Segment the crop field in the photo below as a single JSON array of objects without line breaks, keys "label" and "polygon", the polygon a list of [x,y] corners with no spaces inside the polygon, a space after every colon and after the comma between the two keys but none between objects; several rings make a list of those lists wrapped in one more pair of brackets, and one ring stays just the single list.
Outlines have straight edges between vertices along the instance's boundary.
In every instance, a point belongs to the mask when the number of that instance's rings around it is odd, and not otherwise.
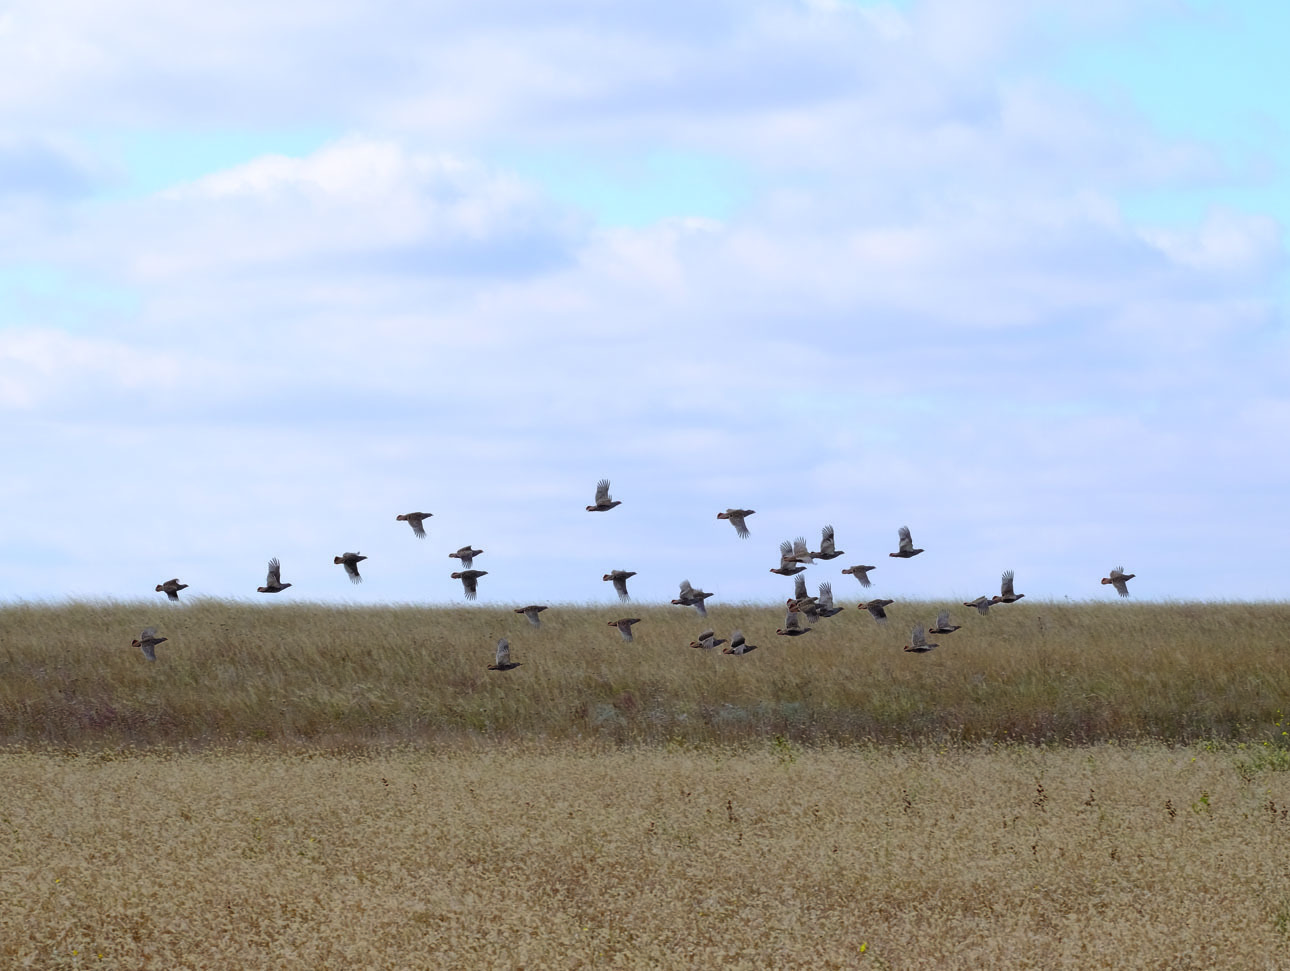
[{"label": "crop field", "polygon": [[[1290,695],[1286,604],[1028,603],[953,616],[963,626],[923,656],[903,652],[912,625],[933,621],[937,604],[892,604],[886,627],[849,608],[801,638],[776,637],[782,610],[754,605],[712,607],[708,624],[690,608],[551,606],[537,630],[507,608],[338,607],[201,602],[12,605],[0,611],[0,966],[22,968],[965,968],[1290,968],[1290,730],[1281,711]],[[724,638],[739,626],[759,649],[741,658],[687,646],[708,625]],[[488,672],[497,636],[508,637],[518,669]],[[148,625],[164,638],[152,663],[128,643]],[[630,645],[608,624],[624,614],[643,618]]]},{"label": "crop field", "polygon": [[[1016,741],[1061,743],[1140,739],[1170,742],[1270,739],[1290,694],[1290,604],[1024,603],[995,608],[985,617],[961,607],[952,616],[963,629],[932,638],[942,646],[922,656],[904,652],[912,625],[934,621],[936,604],[895,603],[885,627],[852,606],[802,637],[781,637],[782,607],[714,605],[706,622],[689,607],[550,607],[539,630],[505,607],[334,609],[312,605],[252,605],[205,600],[172,608],[163,602],[0,607],[0,742],[60,747],[137,746],[199,747],[266,743],[353,752],[372,746],[472,738],[604,740],[622,744],[677,742],[734,744],[778,735],[797,743]],[[688,647],[706,626],[726,637],[739,627],[759,649],[742,657]],[[508,672],[487,671],[499,636],[507,636],[520,667]],[[129,644],[147,625],[166,638],[152,663]],[[624,643],[608,622],[625,615],[642,618],[632,644]]]}]

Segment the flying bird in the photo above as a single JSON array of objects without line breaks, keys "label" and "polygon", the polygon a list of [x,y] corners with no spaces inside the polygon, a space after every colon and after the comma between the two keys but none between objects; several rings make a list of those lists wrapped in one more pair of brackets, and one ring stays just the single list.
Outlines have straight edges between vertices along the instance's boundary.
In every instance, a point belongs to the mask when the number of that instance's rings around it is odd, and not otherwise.
[{"label": "flying bird", "polygon": [[783,636],[799,636],[805,634],[814,628],[801,626],[801,616],[800,612],[790,609],[786,615],[784,627],[776,630],[776,634]]},{"label": "flying bird", "polygon": [[961,625],[951,625],[949,622],[949,610],[939,610],[935,626],[930,629],[930,633],[937,634],[946,634],[951,633],[959,629]]},{"label": "flying bird", "polygon": [[187,588],[190,585],[182,583],[176,578],[173,578],[155,586],[156,592],[164,592],[171,601],[177,602],[179,598],[178,594],[180,590]]},{"label": "flying bird", "polygon": [[1001,594],[991,598],[992,603],[1013,603],[1025,596],[1024,594],[1015,594],[1014,589],[1014,574],[1012,570],[1008,570],[1003,572],[1001,579]]},{"label": "flying bird", "polygon": [[908,558],[919,554],[925,551],[921,548],[914,548],[913,545],[910,531],[907,526],[903,526],[898,529],[899,541],[899,551],[889,554],[890,557]]},{"label": "flying bird", "polygon": [[594,505],[587,505],[586,510],[592,512],[599,512],[606,511],[615,507],[622,502],[611,499],[609,491],[610,479],[601,479],[597,484]]},{"label": "flying bird", "polygon": [[723,653],[729,655],[743,655],[757,649],[756,645],[747,644],[742,631],[736,629],[731,636],[730,645],[724,649]]},{"label": "flying bird", "polygon": [[804,537],[798,537],[792,543],[793,558],[798,564],[814,565],[814,556],[809,550]]},{"label": "flying bird", "polygon": [[1115,567],[1110,572],[1110,577],[1102,578],[1100,582],[1104,585],[1108,584],[1113,585],[1117,593],[1122,597],[1128,597],[1129,593],[1127,584],[1129,580],[1134,578],[1136,574],[1125,574],[1122,567]]},{"label": "flying bird", "polygon": [[878,623],[883,624],[887,623],[887,615],[885,611],[885,607],[895,602],[890,599],[875,599],[858,605],[858,609],[862,609],[867,610],[870,614]]},{"label": "flying bird", "polygon": [[707,650],[711,650],[720,645],[726,643],[726,639],[717,639],[714,630],[707,630],[699,634],[697,640],[691,642],[689,646],[692,648],[697,648]]},{"label": "flying bird", "polygon": [[541,624],[539,613],[548,609],[546,605],[531,605],[520,608],[516,608],[514,612],[525,616],[533,627],[540,628]]},{"label": "flying bird", "polygon": [[138,639],[132,640],[131,646],[141,648],[143,654],[150,661],[156,661],[155,646],[166,641],[167,637],[156,637],[155,628],[150,627],[144,629]]},{"label": "flying bird", "polygon": [[358,567],[358,563],[368,558],[358,553],[353,553],[347,552],[342,555],[334,557],[334,564],[342,564],[352,583],[358,584],[362,582]]},{"label": "flying bird", "polygon": [[488,670],[503,671],[508,671],[520,666],[520,662],[511,662],[510,646],[508,640],[504,637],[499,639],[496,646],[495,663],[488,666]]},{"label": "flying bird", "polygon": [[671,601],[672,605],[693,606],[702,617],[707,615],[704,601],[714,594],[693,588],[688,580],[682,580],[680,584],[680,597]]},{"label": "flying bird", "polygon": [[822,539],[819,553],[818,551],[811,554],[815,558],[826,560],[831,560],[846,553],[835,549],[834,528],[832,525],[826,525],[822,530]]},{"label": "flying bird", "polygon": [[471,600],[475,600],[477,595],[478,579],[483,576],[487,575],[487,571],[468,569],[464,571],[451,573],[451,578],[456,579],[460,579],[462,582],[466,599]]},{"label": "flying bird", "polygon": [[964,607],[974,607],[982,615],[988,615],[990,607],[994,601],[983,595],[970,602],[964,602]]},{"label": "flying bird", "polygon": [[789,541],[785,541],[780,544],[781,557],[779,568],[771,568],[770,572],[785,576],[792,576],[804,571],[806,567],[799,564],[795,558],[793,544]]},{"label": "flying bird", "polygon": [[817,601],[816,609],[819,616],[825,618],[831,617],[841,612],[844,608],[835,605],[830,581],[822,581],[819,585],[819,594]]},{"label": "flying bird", "polygon": [[748,538],[750,533],[746,525],[746,517],[754,514],[756,510],[730,508],[724,512],[716,514],[718,519],[729,520],[740,538]]},{"label": "flying bird", "polygon": [[841,570],[842,574],[846,574],[853,575],[863,587],[869,588],[872,585],[867,573],[877,567],[869,565],[856,565]]},{"label": "flying bird", "polygon": [[275,557],[268,562],[266,585],[257,588],[257,592],[264,593],[277,593],[291,586],[291,583],[283,583],[280,578],[281,568],[279,559]]},{"label": "flying bird", "polygon": [[623,618],[616,621],[608,622],[608,626],[617,628],[624,642],[633,642],[632,625],[640,623],[640,618]]},{"label": "flying bird", "polygon": [[400,514],[396,516],[396,521],[404,521],[408,523],[417,538],[423,539],[427,536],[423,525],[424,520],[433,516],[433,513],[421,512],[414,512],[412,513]]},{"label": "flying bird", "polygon": [[921,653],[925,653],[939,646],[937,643],[927,643],[924,627],[919,626],[912,629],[911,634],[911,644],[904,647],[905,652]]},{"label": "flying bird", "polygon": [[483,553],[483,549],[473,549],[469,544],[460,548],[455,552],[447,554],[451,558],[459,558],[464,569],[471,569],[473,566],[473,558]]},{"label": "flying bird", "polygon": [[627,579],[636,575],[636,571],[626,571],[616,569],[602,576],[602,581],[612,581],[613,586],[618,595],[621,600],[625,601],[629,599],[627,587]]}]

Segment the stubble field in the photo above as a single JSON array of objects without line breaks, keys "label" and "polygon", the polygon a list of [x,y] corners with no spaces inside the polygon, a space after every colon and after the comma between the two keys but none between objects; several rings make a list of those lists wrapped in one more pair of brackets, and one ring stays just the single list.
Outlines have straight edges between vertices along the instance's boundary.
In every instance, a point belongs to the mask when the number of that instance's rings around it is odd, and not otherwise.
[{"label": "stubble field", "polygon": [[[704,623],[689,609],[640,608],[637,642],[624,645],[606,623],[629,610],[552,607],[539,631],[504,609],[329,608],[199,602],[176,609],[150,604],[19,605],[0,609],[0,965],[45,968],[594,968],[1290,968],[1290,742],[1280,716],[1290,683],[1284,645],[1287,605],[1016,604],[984,618],[956,610],[961,629],[924,657],[901,652],[911,624],[933,619],[936,605],[894,605],[888,628],[848,611],[800,639],[775,638],[776,609],[744,605],[711,610],[720,636],[739,625],[760,650],[740,659],[687,648]],[[147,624],[168,638],[151,664],[127,644]],[[496,636],[510,637],[520,669],[487,672]]]}]

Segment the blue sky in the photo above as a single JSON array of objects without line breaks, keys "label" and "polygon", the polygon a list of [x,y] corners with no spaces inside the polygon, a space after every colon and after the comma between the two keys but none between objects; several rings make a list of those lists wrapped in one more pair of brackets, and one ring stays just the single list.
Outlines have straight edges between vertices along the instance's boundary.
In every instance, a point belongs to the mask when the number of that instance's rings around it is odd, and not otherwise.
[{"label": "blue sky", "polygon": [[[482,546],[481,602],[611,602],[603,572],[632,568],[638,599],[669,599],[683,577],[727,600],[781,601],[791,584],[770,574],[780,541],[835,525],[843,558],[808,571],[852,601],[861,592],[841,567],[876,562],[874,595],[962,600],[994,591],[1005,568],[1030,597],[1104,598],[1098,578],[1123,563],[1141,599],[1283,599],[1290,414],[1286,244],[1290,119],[1278,43],[1290,14],[1275,2],[919,0],[898,4],[809,0],[451,5],[232,3],[196,12],[151,0],[45,5],[19,0],[0,13],[0,588],[0,599],[158,597],[152,586],[177,575],[198,595],[254,598],[269,556],[281,557],[290,597],[331,602],[460,602],[448,551]],[[350,585],[330,557],[354,549],[369,555],[363,586]],[[729,505],[756,508],[747,542],[714,516]],[[602,475],[624,505],[603,516],[583,511]],[[909,562],[887,558],[902,523],[929,552]],[[412,509],[434,512],[424,543],[393,517]]]}]

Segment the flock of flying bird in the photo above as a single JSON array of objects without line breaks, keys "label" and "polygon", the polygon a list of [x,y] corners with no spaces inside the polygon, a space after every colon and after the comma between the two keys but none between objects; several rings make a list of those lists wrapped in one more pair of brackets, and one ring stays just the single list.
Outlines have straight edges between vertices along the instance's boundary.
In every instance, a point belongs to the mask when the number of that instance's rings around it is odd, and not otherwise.
[{"label": "flock of flying bird", "polygon": [[[794,597],[788,599],[784,626],[776,630],[777,635],[794,637],[809,633],[817,623],[844,610],[835,604],[830,581],[820,582],[817,596],[809,595],[802,572],[818,560],[832,560],[845,554],[836,548],[833,526],[824,526],[819,550],[811,552],[804,538],[780,543],[780,563],[769,572],[795,579]],[[473,559],[485,551],[467,545],[448,555],[459,560],[463,569],[450,573],[451,578],[461,580],[466,599],[475,600],[480,579],[487,571],[473,569]],[[711,629],[703,631],[689,647],[711,651],[726,643],[723,654],[744,655],[758,648],[748,643],[740,630],[733,631],[728,641]],[[950,624],[949,611],[942,609],[930,631],[922,625],[913,628],[905,652],[927,653],[940,645],[927,641],[927,634],[947,635],[961,628]],[[996,604],[1012,604],[1026,595],[1015,593],[1013,570],[1002,573],[1000,594],[963,603],[984,615]],[[671,601],[672,605],[690,606],[706,618],[705,600],[714,594],[694,588],[688,580],[681,580],[679,596]],[[585,506],[588,512],[607,512],[622,503],[611,498],[608,478],[598,481],[593,504]],[[717,514],[717,518],[730,521],[740,539],[751,536],[746,521],[756,510],[731,508]],[[281,564],[276,557],[269,561],[265,585],[257,588],[258,593],[278,593],[293,585],[281,581]],[[914,546],[909,528],[902,525],[898,531],[898,550],[887,555],[904,560],[925,552]],[[149,627],[133,642],[151,662],[156,660],[155,647],[166,640]],[[511,660],[509,641],[503,637],[496,644],[495,662],[487,670],[508,671],[521,665]],[[334,557],[354,584],[362,581],[358,564],[368,557],[348,552]],[[612,584],[621,601],[630,600],[626,583],[636,572],[616,569],[602,577]],[[1100,584],[1111,585],[1122,598],[1129,595],[1127,582],[1135,577],[1116,566]],[[888,599],[872,599],[857,605],[881,624],[888,623],[885,608],[895,601]],[[396,515],[396,520],[407,522],[418,539],[426,538],[424,523],[433,513],[414,512]],[[854,576],[863,587],[870,588],[869,572],[878,568],[874,565],[855,565],[842,569],[841,574]],[[171,601],[179,601],[179,592],[188,586],[175,578],[156,585],[155,592],[164,592]],[[642,619],[626,617],[610,622],[626,643],[633,640],[632,627]],[[549,608],[544,605],[531,605],[514,609],[536,627],[542,626],[539,614]]]}]

